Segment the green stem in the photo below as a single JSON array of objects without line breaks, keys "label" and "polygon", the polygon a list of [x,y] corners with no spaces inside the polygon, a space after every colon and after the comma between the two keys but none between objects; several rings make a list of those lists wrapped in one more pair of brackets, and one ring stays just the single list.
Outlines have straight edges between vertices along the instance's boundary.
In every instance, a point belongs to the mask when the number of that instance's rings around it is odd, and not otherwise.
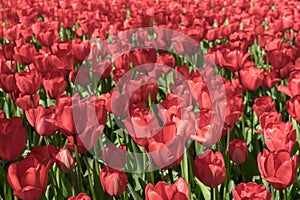
[{"label": "green stem", "polygon": [[239,164],[240,172],[241,172],[242,182],[245,182],[245,176],[244,171],[242,165],[243,164]]},{"label": "green stem", "polygon": [[283,190],[279,190],[279,192],[280,200],[284,200],[284,195]]},{"label": "green stem", "polygon": [[82,180],[81,173],[82,175],[81,167],[81,163],[80,161],[78,148],[76,135],[72,136],[74,137],[74,144],[75,148],[76,160],[78,169],[77,172],[78,181],[78,185],[81,191],[82,191]]},{"label": "green stem", "polygon": [[96,196],[93,184],[92,183],[92,178],[90,172],[90,168],[91,170],[89,163],[88,164],[88,159],[86,155],[85,153],[84,158],[86,164],[88,175],[89,182],[93,198],[94,199],[96,199]]},{"label": "green stem", "polygon": [[172,168],[168,169],[168,172],[171,184],[174,184],[173,174],[172,173],[172,169],[170,169]]}]

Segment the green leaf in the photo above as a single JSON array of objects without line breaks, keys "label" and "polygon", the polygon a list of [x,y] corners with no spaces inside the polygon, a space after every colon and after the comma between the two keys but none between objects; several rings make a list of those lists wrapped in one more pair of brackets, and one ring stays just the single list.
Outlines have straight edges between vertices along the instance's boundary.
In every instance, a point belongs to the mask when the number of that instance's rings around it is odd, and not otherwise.
[{"label": "green leaf", "polygon": [[132,196],[134,200],[143,200],[143,198],[134,190],[130,184],[128,184],[128,188],[130,192],[130,193]]},{"label": "green leaf", "polygon": [[211,199],[210,192],[210,188],[206,186],[196,178],[195,177],[196,183],[196,184],[200,186],[201,190],[202,193],[205,199],[205,200],[209,200]]}]

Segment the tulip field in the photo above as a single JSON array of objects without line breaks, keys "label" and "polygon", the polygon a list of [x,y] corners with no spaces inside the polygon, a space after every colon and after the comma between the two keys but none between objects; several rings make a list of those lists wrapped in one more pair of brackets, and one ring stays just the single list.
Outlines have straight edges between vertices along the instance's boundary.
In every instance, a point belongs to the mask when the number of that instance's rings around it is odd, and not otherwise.
[{"label": "tulip field", "polygon": [[298,162],[300,153],[300,1],[292,0],[0,0],[0,132],[0,200],[230,200],[300,200],[300,175]]}]

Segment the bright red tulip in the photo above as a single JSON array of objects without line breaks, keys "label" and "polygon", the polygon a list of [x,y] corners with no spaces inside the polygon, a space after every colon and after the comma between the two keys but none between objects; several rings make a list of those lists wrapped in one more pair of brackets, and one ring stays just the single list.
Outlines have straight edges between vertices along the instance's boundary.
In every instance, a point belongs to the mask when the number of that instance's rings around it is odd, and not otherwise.
[{"label": "bright red tulip", "polygon": [[106,166],[101,170],[100,175],[100,180],[104,191],[111,196],[118,196],[124,192],[127,188],[127,181],[128,177],[127,176],[123,171],[119,171],[108,167],[109,166]]},{"label": "bright red tulip", "polygon": [[84,193],[80,193],[76,196],[73,196],[68,199],[69,200],[91,200],[90,196]]},{"label": "bright red tulip", "polygon": [[296,130],[293,130],[293,126],[291,122],[289,121],[290,122],[271,123],[266,126],[264,130],[264,139],[267,146],[270,151],[277,151],[282,149],[291,152],[296,142]]},{"label": "bright red tulip", "polygon": [[258,68],[254,67],[247,67],[249,68],[244,68],[241,70],[240,71],[240,75],[241,83],[244,89],[252,91],[256,90],[258,88],[262,85],[264,78],[264,73],[263,69]]},{"label": "bright red tulip", "polygon": [[160,181],[154,187],[151,183],[146,185],[145,192],[146,200],[174,200],[172,199],[188,200],[189,198],[189,191],[188,186],[186,182],[183,178],[180,177],[174,184],[170,185],[169,186],[166,182]]},{"label": "bright red tulip", "polygon": [[292,159],[289,152],[285,150],[281,150],[272,152],[268,152],[265,148],[263,152],[264,153],[259,153],[258,158],[257,156],[258,165],[260,173],[264,178],[267,181],[276,189],[281,190],[286,188],[292,184],[294,183],[297,174],[298,164],[298,158],[296,154]]},{"label": "bright red tulip", "polygon": [[258,184],[253,182],[250,182],[246,183],[242,183],[238,184],[235,188],[232,189],[232,193],[234,200],[246,200],[250,199],[263,200],[271,200],[271,195],[270,193],[263,184]]}]

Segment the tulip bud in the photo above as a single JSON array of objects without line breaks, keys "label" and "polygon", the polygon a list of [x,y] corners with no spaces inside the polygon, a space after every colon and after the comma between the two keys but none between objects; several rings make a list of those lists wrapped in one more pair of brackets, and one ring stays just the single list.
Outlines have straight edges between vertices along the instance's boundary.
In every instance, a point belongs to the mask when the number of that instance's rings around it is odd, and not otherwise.
[{"label": "tulip bud", "polygon": [[238,164],[241,164],[245,162],[247,158],[248,154],[248,150],[247,145],[245,141],[238,139],[234,139],[236,140],[231,141],[229,145],[229,153],[230,159],[234,162]]},{"label": "tulip bud", "polygon": [[75,161],[71,154],[69,150],[65,148],[60,148],[58,153],[57,154],[55,158],[55,162],[59,169],[64,172],[67,173],[72,172],[75,167]]}]

